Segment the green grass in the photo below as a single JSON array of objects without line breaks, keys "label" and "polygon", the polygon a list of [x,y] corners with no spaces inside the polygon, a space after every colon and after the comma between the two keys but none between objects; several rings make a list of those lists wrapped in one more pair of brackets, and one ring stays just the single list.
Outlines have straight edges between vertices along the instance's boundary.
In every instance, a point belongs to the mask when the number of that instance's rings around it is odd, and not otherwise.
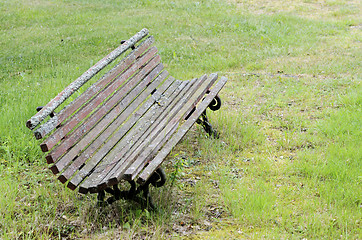
[{"label": "green grass", "polygon": [[[102,239],[106,238],[141,239],[191,238],[196,239],[361,239],[362,202],[361,173],[361,118],[361,64],[362,63],[360,1],[258,1],[221,0],[203,1],[102,1],[98,0],[80,1],[39,0],[19,1],[0,0],[0,174],[0,239]],[[220,95],[223,101],[221,110],[210,114],[210,119],[222,137],[217,140],[208,139],[200,126],[195,126],[173,152],[164,165],[173,180],[167,186],[153,191],[159,210],[153,213],[141,212],[138,206],[122,201],[101,210],[94,207],[96,200],[94,195],[80,195],[67,189],[55,179],[47,168],[44,157],[25,123],[35,112],[35,108],[46,103],[96,62],[126,39],[145,27],[154,35],[162,61],[172,75],[180,79],[188,79],[216,71],[230,79]]]}]

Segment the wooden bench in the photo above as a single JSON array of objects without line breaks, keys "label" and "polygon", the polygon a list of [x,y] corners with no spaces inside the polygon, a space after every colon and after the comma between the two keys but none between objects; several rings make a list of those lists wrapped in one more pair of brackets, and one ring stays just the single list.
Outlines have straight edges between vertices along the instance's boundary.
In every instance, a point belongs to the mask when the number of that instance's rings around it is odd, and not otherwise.
[{"label": "wooden bench", "polygon": [[[206,109],[210,104],[213,110],[220,108],[220,99],[216,96],[226,82],[227,78],[221,77],[217,82],[218,74],[213,74],[188,81],[182,81],[176,80],[165,70],[157,53],[157,48],[153,46],[154,38],[148,35],[148,29],[143,29],[127,41],[123,41],[121,45],[87,71],[67,87],[45,106],[38,108],[38,112],[26,122],[26,126],[33,131],[36,139],[46,139],[40,144],[42,151],[49,152],[46,158],[52,172],[57,175],[59,180],[73,190],[78,188],[80,193],[98,193],[99,202],[104,200],[105,191],[114,195],[107,200],[110,203],[121,198],[132,199],[143,204],[150,201],[147,185],[152,184],[158,187],[165,183],[165,175],[160,166],[172,149],[181,139],[196,121],[200,123],[210,135],[216,135],[207,120]],[[123,59],[68,104],[63,104],[74,92],[80,93],[79,89],[99,72],[123,54],[127,54]],[[120,191],[117,185],[123,180],[130,181],[131,189],[127,191]],[[137,195],[143,191],[143,197]]]}]

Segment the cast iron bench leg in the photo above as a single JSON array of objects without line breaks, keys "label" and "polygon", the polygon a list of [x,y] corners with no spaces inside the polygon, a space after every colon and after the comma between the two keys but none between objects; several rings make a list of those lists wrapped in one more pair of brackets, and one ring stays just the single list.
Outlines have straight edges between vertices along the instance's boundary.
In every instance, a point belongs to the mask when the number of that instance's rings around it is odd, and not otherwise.
[{"label": "cast iron bench leg", "polygon": [[[209,136],[218,139],[219,137],[219,133],[215,130],[214,130],[207,117],[206,109],[202,114],[200,118],[196,121],[196,123],[201,125]],[[210,110],[215,111],[220,109],[221,105],[221,100],[219,96],[216,96],[210,104],[209,106]]]},{"label": "cast iron bench leg", "polygon": [[201,125],[204,129],[207,134],[211,137],[218,139],[219,137],[219,135],[217,131],[213,129],[212,125],[210,124],[208,118],[207,119],[206,109],[202,114],[200,118],[196,121],[196,123]]},{"label": "cast iron bench leg", "polygon": [[[144,184],[138,187],[136,185],[135,181],[128,181],[132,187],[128,190],[121,191],[116,183],[112,188],[108,188],[99,192],[97,198],[97,206],[103,207],[116,201],[122,199],[128,200],[132,200],[140,204],[143,209],[147,209],[152,210],[156,209],[156,208],[149,192],[149,185],[151,184],[155,187],[160,187],[164,185],[166,180],[166,176],[164,171],[162,168],[158,168],[151,176],[149,180]],[[105,192],[113,195],[105,201]],[[142,196],[139,195],[142,191]]]}]

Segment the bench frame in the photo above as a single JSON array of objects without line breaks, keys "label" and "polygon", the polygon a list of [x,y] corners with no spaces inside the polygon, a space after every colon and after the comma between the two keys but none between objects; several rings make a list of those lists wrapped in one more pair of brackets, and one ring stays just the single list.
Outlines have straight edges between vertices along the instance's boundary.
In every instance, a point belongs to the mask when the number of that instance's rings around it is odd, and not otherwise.
[{"label": "bench frame", "polygon": [[[135,200],[143,207],[155,208],[149,193],[149,186],[159,187],[163,186],[166,180],[166,175],[160,166],[166,157],[192,126],[195,122],[201,125],[211,137],[218,138],[219,134],[214,130],[208,120],[206,110],[207,106],[214,111],[220,109],[221,101],[217,94],[225,84],[227,80],[224,76],[217,82],[218,74],[213,74],[188,81],[180,81],[168,76],[168,72],[164,70],[156,47],[152,47],[153,37],[148,35],[148,29],[143,29],[127,41],[122,41],[121,45],[97,63],[68,86],[45,106],[36,108],[38,112],[26,122],[26,126],[33,131],[36,139],[46,138],[40,146],[43,152],[51,151],[46,158],[52,172],[57,175],[59,180],[73,190],[78,188],[80,193],[98,193],[98,203],[102,205],[106,203],[111,203],[119,199]],[[65,107],[63,103],[80,88],[108,65],[129,49],[132,51],[96,82]],[[121,191],[117,185],[123,180],[128,181],[131,186],[129,190]],[[105,201],[105,192],[109,192],[112,196]],[[59,106],[63,107],[58,113],[54,112]]]}]

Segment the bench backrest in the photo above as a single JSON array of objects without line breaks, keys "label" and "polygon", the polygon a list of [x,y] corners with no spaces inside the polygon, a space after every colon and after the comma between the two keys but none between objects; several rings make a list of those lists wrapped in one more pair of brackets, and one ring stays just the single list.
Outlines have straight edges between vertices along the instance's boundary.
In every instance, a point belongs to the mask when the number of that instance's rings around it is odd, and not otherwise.
[{"label": "bench backrest", "polygon": [[[42,151],[46,152],[51,151],[46,158],[48,163],[55,163],[66,153],[71,149],[75,157],[80,151],[90,143],[93,139],[107,128],[117,126],[114,121],[121,112],[126,108],[130,112],[146,99],[151,92],[158,86],[150,83],[161,73],[160,77],[156,79],[159,83],[167,77],[167,72],[162,73],[164,66],[160,63],[160,58],[157,52],[157,48],[152,45],[154,41],[153,36],[148,36],[148,29],[143,29],[104,58],[92,67],[60,93],[45,106],[35,115],[27,121],[26,126],[33,130],[34,134],[37,139],[41,139],[49,135],[41,145]],[[115,60],[130,48],[134,48],[130,53],[108,72],[86,90],[77,98],[60,110],[59,107],[68,98],[106,66]],[[59,110],[53,117],[41,125],[39,124],[45,120],[48,115],[52,114],[55,110]],[[78,142],[76,150],[72,147]],[[56,172],[60,170],[52,169]]]}]

